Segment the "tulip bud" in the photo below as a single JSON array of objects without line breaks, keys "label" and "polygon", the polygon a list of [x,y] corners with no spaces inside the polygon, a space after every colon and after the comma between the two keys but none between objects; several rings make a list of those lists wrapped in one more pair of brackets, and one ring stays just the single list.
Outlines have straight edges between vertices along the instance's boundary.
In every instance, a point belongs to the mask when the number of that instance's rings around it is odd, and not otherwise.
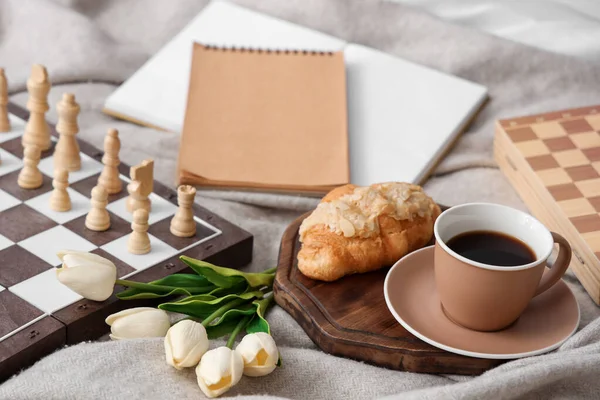
[{"label": "tulip bud", "polygon": [[240,381],[243,373],[243,360],[240,354],[236,351],[224,346],[209,351],[204,354],[196,370],[198,384],[206,396],[210,398],[216,397],[224,393]]},{"label": "tulip bud", "polygon": [[148,307],[139,307],[124,310],[120,312],[108,316],[105,321],[111,328],[111,334],[109,335],[112,340],[129,339],[152,337],[164,337],[170,327],[170,320],[168,314],[164,311],[159,309]]},{"label": "tulip bud", "polygon": [[244,361],[244,375],[253,377],[266,375],[270,373],[275,369],[279,359],[279,353],[274,340],[271,335],[262,332],[245,335],[236,349],[241,355]]},{"label": "tulip bud", "polygon": [[62,267],[56,269],[57,279],[63,284],[78,294],[87,299],[97,301],[103,301],[110,297],[113,292],[117,274],[115,265],[107,259],[95,254],[85,252],[64,250],[56,254],[62,260]]},{"label": "tulip bud", "polygon": [[169,328],[164,340],[166,359],[166,363],[178,369],[195,366],[199,363],[201,358],[208,349],[209,345],[209,341],[205,327],[200,323],[190,320],[182,320]]}]

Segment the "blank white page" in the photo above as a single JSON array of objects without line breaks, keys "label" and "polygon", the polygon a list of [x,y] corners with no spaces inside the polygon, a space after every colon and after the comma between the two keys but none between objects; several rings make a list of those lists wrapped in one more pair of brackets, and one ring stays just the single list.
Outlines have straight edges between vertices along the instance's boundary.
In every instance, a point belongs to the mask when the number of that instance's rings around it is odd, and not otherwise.
[{"label": "blank white page", "polygon": [[349,44],[344,49],[347,73],[350,173],[351,182],[359,186],[388,181],[402,181],[420,183],[430,169],[442,156],[474,114],[486,99],[487,91],[483,86],[412,63],[364,46]]},{"label": "blank white page", "polygon": [[110,96],[106,99],[105,108],[130,118],[174,132],[181,132],[185,113],[193,41],[209,45],[261,48],[270,49],[291,49],[325,51],[336,51],[344,48],[345,42],[340,39],[222,1],[213,1],[205,8],[176,36],[148,61]]}]

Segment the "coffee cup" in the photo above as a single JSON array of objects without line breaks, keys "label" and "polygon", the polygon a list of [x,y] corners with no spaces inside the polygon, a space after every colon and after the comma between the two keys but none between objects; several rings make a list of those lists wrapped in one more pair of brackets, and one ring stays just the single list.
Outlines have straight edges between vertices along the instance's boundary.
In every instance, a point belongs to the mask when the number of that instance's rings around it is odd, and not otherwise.
[{"label": "coffee cup", "polygon": [[[443,310],[447,317],[455,323],[467,328],[480,331],[496,331],[508,327],[517,320],[533,297],[541,294],[558,282],[567,270],[571,257],[571,246],[561,235],[550,231],[539,221],[527,213],[502,205],[487,203],[470,203],[446,209],[437,219],[434,225],[435,245],[434,259],[435,281]],[[556,242],[560,248],[554,261],[549,260]],[[503,250],[501,240],[513,240],[514,246],[505,243]],[[528,259],[526,248],[531,254]]]}]

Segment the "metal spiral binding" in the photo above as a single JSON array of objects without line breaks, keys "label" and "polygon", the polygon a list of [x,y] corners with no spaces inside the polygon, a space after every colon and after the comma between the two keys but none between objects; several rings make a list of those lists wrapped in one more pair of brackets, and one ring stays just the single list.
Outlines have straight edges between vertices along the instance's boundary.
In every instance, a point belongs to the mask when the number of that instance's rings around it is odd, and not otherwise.
[{"label": "metal spiral binding", "polygon": [[257,48],[238,46],[219,46],[211,44],[202,44],[203,47],[208,50],[221,51],[238,52],[242,53],[273,54],[278,55],[282,54],[287,55],[327,55],[331,56],[335,53],[332,51],[307,50],[287,49],[271,49]]}]

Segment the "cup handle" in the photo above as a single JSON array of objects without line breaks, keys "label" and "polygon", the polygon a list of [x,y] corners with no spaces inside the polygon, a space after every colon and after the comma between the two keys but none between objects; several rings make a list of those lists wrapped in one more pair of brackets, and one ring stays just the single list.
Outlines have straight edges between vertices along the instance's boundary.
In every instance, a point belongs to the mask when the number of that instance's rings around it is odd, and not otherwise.
[{"label": "cup handle", "polygon": [[550,270],[544,272],[534,296],[536,296],[546,291],[559,281],[569,267],[572,251],[571,247],[564,237],[552,231],[551,233],[553,241],[559,245],[559,251],[555,261],[549,266]]}]

